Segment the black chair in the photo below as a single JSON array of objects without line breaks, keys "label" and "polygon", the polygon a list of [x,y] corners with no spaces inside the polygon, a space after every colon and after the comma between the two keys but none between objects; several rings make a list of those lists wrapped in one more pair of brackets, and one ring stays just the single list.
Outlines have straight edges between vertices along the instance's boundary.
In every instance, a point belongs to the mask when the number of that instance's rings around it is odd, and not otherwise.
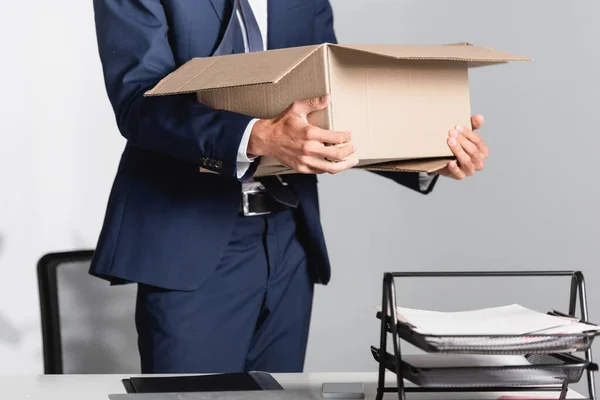
[{"label": "black chair", "polygon": [[140,372],[134,316],[136,289],[135,285],[111,286],[106,282],[88,274],[89,265],[93,255],[93,250],[78,251],[47,254],[39,260],[37,269],[42,326],[44,368],[45,374],[136,374]]}]

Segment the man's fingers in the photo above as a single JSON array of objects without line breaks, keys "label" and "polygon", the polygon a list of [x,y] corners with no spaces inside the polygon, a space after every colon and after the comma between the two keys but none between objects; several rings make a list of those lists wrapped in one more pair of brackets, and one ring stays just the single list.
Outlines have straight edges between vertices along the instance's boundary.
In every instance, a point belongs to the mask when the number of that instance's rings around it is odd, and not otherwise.
[{"label": "man's fingers", "polygon": [[335,145],[341,145],[350,142],[351,138],[350,132],[336,131],[327,130],[319,128],[315,126],[310,126],[306,128],[306,139],[319,142],[324,144]]},{"label": "man's fingers", "polygon": [[484,124],[484,118],[482,115],[478,114],[476,115],[474,115],[471,119],[472,130],[477,130],[481,128]]},{"label": "man's fingers", "polygon": [[349,158],[345,160],[338,162],[332,162],[328,161],[318,158],[312,158],[308,166],[311,169],[326,173],[332,174],[336,174],[351,168],[357,165],[359,160],[355,158]]},{"label": "man's fingers", "polygon": [[463,179],[474,174],[478,170],[484,169],[484,161],[489,155],[489,150],[480,136],[473,131],[481,128],[484,123],[484,118],[480,115],[476,115],[471,118],[471,129],[465,127],[460,125],[457,126],[449,132],[448,144],[455,156],[457,160],[449,162],[446,167],[441,170],[440,174],[459,180]]},{"label": "man's fingers", "polygon": [[461,134],[456,136],[456,138],[458,142],[465,151],[467,153],[472,156],[476,154],[479,154],[479,150],[477,146],[468,139],[465,134]]},{"label": "man's fingers", "polygon": [[460,180],[465,179],[466,175],[458,166],[456,161],[450,161],[447,167],[451,177],[455,179]]},{"label": "man's fingers", "polygon": [[460,135],[457,137],[458,143],[469,156],[476,170],[479,171],[483,170],[484,166],[484,156],[476,145],[463,135]]},{"label": "man's fingers", "polygon": [[304,118],[309,114],[313,112],[325,109],[329,104],[330,95],[325,95],[320,97],[306,100],[302,101],[298,101],[294,102],[291,106],[291,110],[300,116]]},{"label": "man's fingers", "polygon": [[463,135],[478,148],[484,159],[489,157],[489,149],[479,134],[474,132],[459,125],[455,130],[459,132]]},{"label": "man's fingers", "polygon": [[475,173],[475,167],[471,160],[471,158],[465,151],[459,143],[457,137],[449,137],[448,144],[455,155],[460,165],[460,169],[466,174],[464,175],[470,176]]},{"label": "man's fingers", "polygon": [[345,159],[351,155],[355,153],[355,147],[351,144],[347,144],[339,146],[326,146],[318,142],[312,142],[313,144],[312,148],[309,154],[310,155],[327,160],[336,161],[341,161]]}]

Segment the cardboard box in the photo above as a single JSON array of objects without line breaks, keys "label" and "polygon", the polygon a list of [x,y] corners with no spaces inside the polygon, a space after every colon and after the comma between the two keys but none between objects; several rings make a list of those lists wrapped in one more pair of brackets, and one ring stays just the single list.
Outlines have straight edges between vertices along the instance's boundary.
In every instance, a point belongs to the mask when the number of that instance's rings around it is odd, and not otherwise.
[{"label": "cardboard box", "polygon": [[[144,95],[157,96],[197,93],[198,100],[214,108],[239,112],[259,118],[272,118],[296,101],[331,94],[331,103],[327,109],[310,115],[309,122],[324,129],[351,131],[359,161],[357,168],[376,170],[418,171],[432,172],[444,166],[453,156],[447,144],[448,131],[458,124],[470,126],[471,111],[468,72],[470,68],[530,60],[528,58],[466,43],[449,45],[427,46],[387,45],[340,45],[326,44],[204,58],[194,58],[166,77]],[[292,171],[275,159],[263,157],[256,176],[291,173]]]}]

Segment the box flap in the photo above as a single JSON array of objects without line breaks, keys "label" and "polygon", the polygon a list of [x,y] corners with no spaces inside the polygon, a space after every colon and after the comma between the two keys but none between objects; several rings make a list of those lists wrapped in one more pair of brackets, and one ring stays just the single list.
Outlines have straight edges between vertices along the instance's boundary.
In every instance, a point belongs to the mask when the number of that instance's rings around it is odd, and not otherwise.
[{"label": "box flap", "polygon": [[260,165],[253,176],[255,178],[265,177],[266,176],[279,175],[296,174],[297,172],[289,167],[281,166],[264,166]]},{"label": "box flap", "polygon": [[387,171],[410,172],[422,172],[431,173],[439,170],[445,167],[452,158],[436,158],[434,159],[419,160],[397,161],[384,163],[372,164],[356,167],[356,168],[374,171]]},{"label": "box flap", "polygon": [[[456,159],[453,157],[439,157],[439,158],[399,160],[380,162],[376,162],[372,160],[363,161],[353,169],[360,169],[372,171],[421,172],[432,173],[441,169],[447,166],[448,162]],[[254,176],[259,177],[271,175],[277,175],[288,174],[297,172],[290,168],[282,165],[274,159],[272,164],[265,165],[261,164],[256,172]]]},{"label": "box flap", "polygon": [[[407,172],[417,172],[432,173],[445,167],[449,161],[455,159],[450,157],[445,157],[441,158],[413,160],[396,161],[355,166],[354,169],[359,169],[371,171]],[[298,172],[290,168],[280,165],[260,165],[254,176],[257,177],[262,177],[272,175],[277,175],[294,174]]]},{"label": "box flap", "polygon": [[[360,169],[372,171],[409,172],[419,172],[432,173],[445,167],[453,158],[447,157],[439,158],[415,160],[393,161],[373,164],[369,163],[354,167],[354,169]],[[296,174],[296,171],[280,164],[273,164],[269,165],[260,165],[253,177],[261,177],[275,175]],[[204,173],[211,173],[215,174],[217,173],[200,167],[199,172]]]},{"label": "box flap", "polygon": [[475,46],[469,43],[458,43],[447,45],[371,45],[367,44],[347,45],[330,45],[330,47],[362,52],[390,58],[407,60],[460,61],[470,62],[474,65],[503,63],[517,61],[530,61],[530,58],[525,57],[485,47]]},{"label": "box flap", "polygon": [[210,90],[254,85],[273,84],[278,82],[288,74],[323,45],[306,46],[249,53],[244,53],[202,58],[195,58],[189,61],[163,79],[153,88],[145,93],[145,96],[153,96],[191,93]]}]

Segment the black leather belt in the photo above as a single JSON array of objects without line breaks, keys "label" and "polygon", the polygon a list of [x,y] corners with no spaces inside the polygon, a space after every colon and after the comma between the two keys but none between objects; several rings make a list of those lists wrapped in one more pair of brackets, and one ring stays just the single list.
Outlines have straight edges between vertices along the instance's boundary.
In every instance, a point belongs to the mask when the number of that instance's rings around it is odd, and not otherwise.
[{"label": "black leather belt", "polygon": [[245,216],[252,216],[267,215],[289,209],[286,205],[278,202],[267,192],[263,190],[250,190],[242,192],[242,199],[240,207],[240,213]]}]

